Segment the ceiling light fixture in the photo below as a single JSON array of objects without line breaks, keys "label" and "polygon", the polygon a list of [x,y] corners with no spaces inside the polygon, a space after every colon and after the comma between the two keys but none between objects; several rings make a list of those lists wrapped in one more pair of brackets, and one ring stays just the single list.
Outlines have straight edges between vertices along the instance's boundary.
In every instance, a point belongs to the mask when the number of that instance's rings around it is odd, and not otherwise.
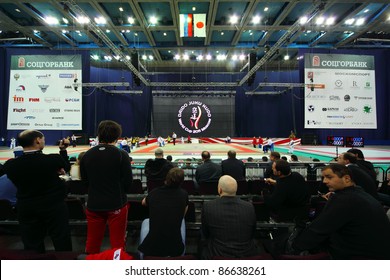
[{"label": "ceiling light fixture", "polygon": [[357,19],[355,24],[356,26],[360,26],[364,24],[365,20],[365,18],[361,18]]},{"label": "ceiling light fixture", "polygon": [[156,25],[158,20],[157,19],[155,16],[151,16],[149,20],[149,23],[152,25]]},{"label": "ceiling light fixture", "polygon": [[81,24],[87,24],[91,21],[90,20],[88,17],[80,16],[78,18],[77,16],[77,20],[76,18],[77,22],[79,22]]},{"label": "ceiling light fixture", "polygon": [[261,20],[261,17],[257,15],[252,18],[252,23],[255,24],[259,24]]},{"label": "ceiling light fixture", "polygon": [[59,20],[58,19],[54,17],[49,16],[45,18],[45,22],[50,25],[57,25],[59,24]]},{"label": "ceiling light fixture", "polygon": [[319,17],[318,19],[317,17],[316,24],[319,25],[320,25],[324,23],[325,19],[324,17]]},{"label": "ceiling light fixture", "polygon": [[106,24],[107,21],[106,20],[104,17],[100,16],[101,17],[95,17],[94,19],[97,25],[98,24],[102,25]]},{"label": "ceiling light fixture", "polygon": [[335,18],[333,17],[328,17],[330,18],[326,19],[326,25],[333,25],[335,22]]},{"label": "ceiling light fixture", "polygon": [[234,15],[233,14],[230,18],[229,22],[232,24],[237,24],[238,22],[238,16]]},{"label": "ceiling light fixture", "polygon": [[346,25],[352,25],[355,21],[355,19],[354,18],[349,18],[351,19],[347,19],[345,22]]},{"label": "ceiling light fixture", "polygon": [[129,24],[134,24],[135,21],[133,17],[128,17],[128,20]]},{"label": "ceiling light fixture", "polygon": [[307,23],[308,19],[308,17],[306,16],[302,16],[299,20],[300,24],[302,25]]}]

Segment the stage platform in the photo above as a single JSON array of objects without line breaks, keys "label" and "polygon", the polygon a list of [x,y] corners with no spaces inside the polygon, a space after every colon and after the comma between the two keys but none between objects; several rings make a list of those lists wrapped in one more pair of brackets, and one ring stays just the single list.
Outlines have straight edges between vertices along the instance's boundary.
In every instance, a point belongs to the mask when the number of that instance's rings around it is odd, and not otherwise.
[{"label": "stage platform", "polygon": [[[269,156],[269,153],[264,154],[262,150],[251,145],[234,143],[230,144],[220,143],[178,143],[174,145],[170,143],[161,148],[164,150],[164,156],[171,155],[174,161],[180,161],[189,158],[196,160],[201,159],[201,152],[206,150],[211,153],[211,158],[215,160],[222,160],[227,158],[227,153],[230,149],[235,150],[239,159],[245,160],[249,157],[253,157],[256,161],[260,161],[263,156]],[[294,154],[298,156],[299,160],[303,162],[312,162],[315,158],[323,162],[327,162],[331,161],[339,154],[347,151],[350,148],[341,147],[336,150],[336,147],[324,146],[310,146],[296,145],[294,148]],[[361,149],[365,156],[366,160],[371,161],[378,165],[386,165],[390,166],[390,148],[387,146],[367,146]],[[132,150],[130,154],[134,162],[144,162],[150,158],[154,158],[154,151],[159,147],[155,142],[146,146],[144,145]],[[7,147],[0,147],[0,163],[3,163],[7,160],[14,157],[13,151]],[[90,146],[68,147],[68,153],[70,157],[76,157],[80,152],[88,150]],[[282,156],[286,156],[289,160],[288,146],[284,145],[275,145],[275,151],[280,152]],[[44,153],[58,153],[58,147],[54,146],[45,146]]]}]

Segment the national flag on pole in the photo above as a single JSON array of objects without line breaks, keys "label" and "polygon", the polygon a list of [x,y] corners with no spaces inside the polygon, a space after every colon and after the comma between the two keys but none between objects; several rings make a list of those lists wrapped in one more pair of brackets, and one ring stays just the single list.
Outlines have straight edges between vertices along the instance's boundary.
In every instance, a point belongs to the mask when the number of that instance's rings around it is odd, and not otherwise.
[{"label": "national flag on pole", "polygon": [[180,14],[180,37],[193,37],[193,14]]},{"label": "national flag on pole", "polygon": [[194,37],[206,37],[206,14],[193,14],[193,19],[194,25],[193,23],[194,29]]}]

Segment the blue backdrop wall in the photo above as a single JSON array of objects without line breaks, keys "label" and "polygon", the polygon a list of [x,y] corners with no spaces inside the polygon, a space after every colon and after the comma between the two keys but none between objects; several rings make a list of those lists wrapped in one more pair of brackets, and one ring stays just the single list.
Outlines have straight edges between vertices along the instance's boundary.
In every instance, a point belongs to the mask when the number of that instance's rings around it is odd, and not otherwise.
[{"label": "blue backdrop wall", "polygon": [[[250,87],[246,85],[224,90],[234,90],[236,94],[236,119],[235,124],[236,136],[247,137],[259,136],[268,137],[287,137],[291,130],[295,130],[299,138],[304,134],[311,133],[318,135],[320,141],[324,142],[327,135],[361,136],[370,144],[389,144],[390,134],[390,126],[388,109],[390,105],[389,91],[390,87],[390,50],[319,50],[315,49],[315,53],[338,53],[371,55],[375,56],[376,76],[376,91],[378,130],[350,129],[346,130],[334,129],[304,129],[304,96],[303,89],[295,88],[287,91],[285,87],[272,89],[283,93],[276,95],[245,95],[246,92],[267,90],[257,86],[261,82],[298,83],[303,82],[303,62],[299,63],[299,68],[288,71],[257,71],[254,84]],[[9,139],[21,131],[10,131],[6,129],[6,122],[8,106],[9,67],[10,55],[52,54],[81,54],[83,58],[83,82],[130,82],[132,89],[141,90],[143,94],[109,94],[98,88],[83,88],[83,133],[89,136],[96,135],[97,124],[103,119],[112,119],[122,124],[123,130],[123,135],[130,136],[136,135],[142,137],[151,130],[152,104],[153,104],[152,89],[146,86],[134,87],[131,73],[127,68],[121,69],[95,68],[90,66],[89,51],[54,51],[42,49],[10,49],[0,49],[0,136]],[[224,74],[212,73],[207,74],[193,73],[191,74],[162,74],[150,75],[146,77],[152,81],[163,82],[167,81],[186,82],[192,81],[194,76],[196,82],[235,82],[241,79],[245,73]],[[74,131],[44,131],[48,144],[53,144],[59,138],[70,135]],[[304,49],[299,51],[299,56],[314,50]],[[198,88],[205,91],[210,89]]]}]

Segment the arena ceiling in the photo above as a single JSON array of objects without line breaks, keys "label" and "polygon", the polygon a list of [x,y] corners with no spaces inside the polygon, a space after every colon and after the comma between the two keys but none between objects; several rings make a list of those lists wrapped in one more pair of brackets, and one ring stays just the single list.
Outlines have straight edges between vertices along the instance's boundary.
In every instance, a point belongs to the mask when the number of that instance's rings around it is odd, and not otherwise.
[{"label": "arena ceiling", "polygon": [[[127,61],[133,52],[139,53],[141,67],[138,71],[169,72],[192,71],[200,67],[208,71],[238,71],[244,69],[250,53],[256,53],[257,60],[274,67],[291,68],[297,65],[298,48],[328,48],[332,49],[351,48],[390,48],[390,1],[381,0],[367,1],[350,0],[334,1],[293,0],[289,1],[272,0],[268,1],[250,0],[199,0],[195,1],[173,0],[133,0],[129,1],[90,0],[66,1],[44,0],[0,0],[0,47],[48,48],[54,50],[89,50],[91,54],[91,64],[108,68],[128,66],[133,70]],[[205,37],[180,37],[180,14],[206,14]]]}]

